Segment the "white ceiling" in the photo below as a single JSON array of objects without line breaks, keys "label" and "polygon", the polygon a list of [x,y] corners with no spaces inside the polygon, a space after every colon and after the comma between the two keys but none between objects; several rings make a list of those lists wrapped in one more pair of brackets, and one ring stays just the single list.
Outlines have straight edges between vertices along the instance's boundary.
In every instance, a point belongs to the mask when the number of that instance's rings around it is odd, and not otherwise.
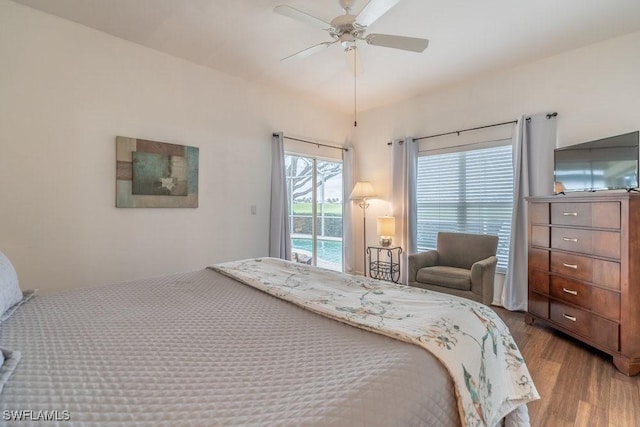
[{"label": "white ceiling", "polygon": [[[640,0],[403,0],[368,28],[367,33],[383,33],[428,38],[431,45],[421,54],[362,44],[358,48],[363,71],[357,77],[357,109],[361,111],[408,98],[485,73],[514,66],[600,41],[640,30]],[[346,55],[338,44],[306,59],[280,62],[282,58],[315,44],[331,40],[327,33],[272,12],[275,5],[286,4],[328,21],[343,12],[336,0],[13,0],[18,2],[163,52],[251,81],[291,91],[301,97],[311,98],[345,112],[352,112],[354,107],[354,77],[347,66]],[[356,13],[366,4],[366,0],[357,0],[354,9]]]}]

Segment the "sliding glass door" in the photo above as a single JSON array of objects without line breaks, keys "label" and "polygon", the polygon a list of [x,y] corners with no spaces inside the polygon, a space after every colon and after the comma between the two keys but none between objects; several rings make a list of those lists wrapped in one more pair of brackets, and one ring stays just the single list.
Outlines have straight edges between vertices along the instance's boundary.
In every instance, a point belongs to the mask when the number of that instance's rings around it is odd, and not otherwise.
[{"label": "sliding glass door", "polygon": [[339,271],[343,269],[342,229],[343,180],[342,169],[342,162],[297,155],[287,154],[285,158],[286,175],[289,205],[289,223],[291,235],[293,260]]}]

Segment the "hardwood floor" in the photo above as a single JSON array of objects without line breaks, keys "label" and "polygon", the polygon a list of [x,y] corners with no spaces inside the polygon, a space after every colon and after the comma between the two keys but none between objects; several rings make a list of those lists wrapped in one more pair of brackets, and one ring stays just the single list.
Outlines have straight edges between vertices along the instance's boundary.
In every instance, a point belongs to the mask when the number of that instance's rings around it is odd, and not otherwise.
[{"label": "hardwood floor", "polygon": [[611,357],[570,337],[536,322],[531,326],[524,324],[524,313],[510,312],[499,307],[492,307],[507,324],[524,357],[542,400],[528,404],[532,427],[543,426],[610,426],[633,427],[640,426],[640,375],[629,377],[617,371],[613,365]]}]

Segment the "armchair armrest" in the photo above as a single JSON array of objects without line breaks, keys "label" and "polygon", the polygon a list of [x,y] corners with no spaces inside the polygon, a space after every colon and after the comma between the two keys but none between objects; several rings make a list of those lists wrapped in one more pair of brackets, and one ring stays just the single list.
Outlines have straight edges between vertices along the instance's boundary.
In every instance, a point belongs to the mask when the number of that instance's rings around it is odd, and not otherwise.
[{"label": "armchair armrest", "polygon": [[407,278],[408,282],[415,282],[418,270],[422,268],[427,267],[434,266],[438,264],[438,254],[436,250],[427,251],[415,254],[409,255],[408,260],[408,276]]},{"label": "armchair armrest", "polygon": [[482,302],[487,305],[490,305],[493,300],[495,271],[498,259],[495,255],[474,263],[471,267],[471,272],[472,292],[482,297]]}]

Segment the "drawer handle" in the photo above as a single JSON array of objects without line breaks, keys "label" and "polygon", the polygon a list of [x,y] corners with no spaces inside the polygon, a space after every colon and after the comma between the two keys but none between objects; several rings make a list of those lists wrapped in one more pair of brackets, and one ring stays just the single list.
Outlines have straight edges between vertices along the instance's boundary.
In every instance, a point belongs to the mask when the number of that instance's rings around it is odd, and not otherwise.
[{"label": "drawer handle", "polygon": [[563,287],[563,289],[562,287],[563,292],[576,296],[578,295],[578,293],[577,291],[568,289]]},{"label": "drawer handle", "polygon": [[578,213],[576,212],[563,212],[563,216],[572,216],[577,217],[578,215]]},{"label": "drawer handle", "polygon": [[573,316],[571,316],[567,314],[563,314],[563,317],[571,321],[576,322],[577,320],[577,318]]},{"label": "drawer handle", "polygon": [[578,243],[578,239],[577,238],[573,238],[563,237],[563,241],[570,242]]},{"label": "drawer handle", "polygon": [[574,264],[570,264],[564,263],[562,265],[567,268],[575,269],[576,270],[578,269],[578,265]]}]

